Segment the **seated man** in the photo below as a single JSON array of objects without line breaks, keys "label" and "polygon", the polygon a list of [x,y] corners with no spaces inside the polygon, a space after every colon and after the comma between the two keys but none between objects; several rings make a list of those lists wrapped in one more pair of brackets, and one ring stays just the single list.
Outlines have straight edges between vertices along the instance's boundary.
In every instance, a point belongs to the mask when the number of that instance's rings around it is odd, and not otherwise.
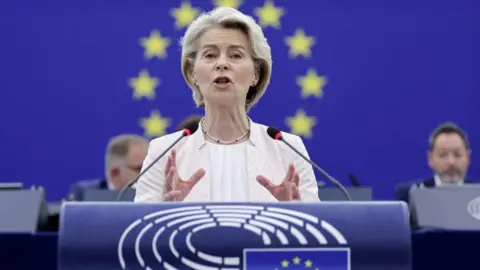
[{"label": "seated man", "polygon": [[421,181],[417,181],[412,183],[405,183],[399,184],[396,188],[396,199],[409,203],[409,193],[412,188],[432,188],[444,185],[461,185],[472,181],[465,178],[469,165],[471,152],[467,134],[454,123],[449,122],[440,125],[433,131],[429,138],[428,163],[433,171],[433,176],[427,178]]},{"label": "seated man", "polygon": [[[140,136],[136,135],[125,134],[117,136],[111,139],[107,147],[105,168],[106,166],[106,177],[96,180],[80,181],[73,186],[68,200],[81,201],[85,200],[83,194],[86,189],[102,189],[121,190],[126,184],[137,176],[141,169],[143,161],[148,150],[148,140]],[[193,115],[184,119],[176,128],[177,131],[181,130],[193,123],[198,124],[203,116]]]},{"label": "seated man", "polygon": [[148,140],[141,136],[128,134],[123,134],[112,138],[108,144],[105,159],[105,177],[97,180],[92,180],[82,181],[75,183],[71,190],[69,200],[78,201],[84,201],[84,191],[90,189],[103,189],[120,190],[130,181],[137,176],[141,169],[143,161],[146,156],[148,148]]}]

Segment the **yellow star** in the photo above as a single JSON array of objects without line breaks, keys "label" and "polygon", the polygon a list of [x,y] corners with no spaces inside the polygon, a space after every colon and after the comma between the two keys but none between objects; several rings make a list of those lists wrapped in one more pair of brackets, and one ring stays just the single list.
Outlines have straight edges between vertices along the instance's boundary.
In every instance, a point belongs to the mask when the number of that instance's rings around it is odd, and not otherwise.
[{"label": "yellow star", "polygon": [[240,5],[241,5],[243,1],[241,0],[214,0],[214,5],[217,7],[229,7],[233,8],[238,9]]},{"label": "yellow star", "polygon": [[289,126],[291,130],[291,133],[301,136],[303,136],[306,138],[311,138],[312,136],[312,127],[316,125],[316,119],[315,117],[311,117],[306,115],[304,110],[302,109],[298,109],[295,116],[291,117],[287,117],[286,122],[287,126]]},{"label": "yellow star", "polygon": [[313,263],[311,260],[307,260],[306,262],[305,260],[305,267],[310,268],[312,267]]},{"label": "yellow star", "polygon": [[139,73],[138,77],[130,79],[129,84],[134,90],[133,97],[136,99],[140,99],[141,97],[145,97],[148,99],[154,99],[155,97],[155,89],[159,84],[159,79],[154,77],[152,78],[149,74],[147,70],[143,69]]},{"label": "yellow star", "polygon": [[151,59],[155,56],[161,58],[159,59],[164,59],[168,56],[166,50],[171,43],[170,39],[168,38],[161,37],[161,33],[157,30],[153,30],[148,38],[142,38],[140,42],[140,43],[144,48],[145,50],[144,55],[147,59]]},{"label": "yellow star", "polygon": [[300,264],[301,260],[298,256],[294,258],[293,259],[294,264]]},{"label": "yellow star", "polygon": [[317,75],[315,70],[311,68],[307,70],[307,75],[298,77],[297,80],[297,85],[299,85],[302,89],[302,97],[306,98],[307,97],[311,95],[315,96],[316,97],[322,97],[323,95],[323,88],[327,83],[327,79],[323,76],[319,76]]},{"label": "yellow star", "polygon": [[286,260],[285,260],[281,262],[282,267],[285,268],[289,266],[289,262]]},{"label": "yellow star", "polygon": [[290,57],[295,57],[299,55],[303,55],[304,57],[309,58],[311,55],[311,46],[315,44],[315,38],[312,36],[306,36],[304,30],[300,29],[297,29],[294,34],[294,36],[288,37],[285,40],[290,49],[289,48],[289,53]]},{"label": "yellow star", "polygon": [[193,22],[198,15],[200,11],[196,8],[193,8],[189,2],[190,1],[185,1],[181,4],[180,8],[175,8],[171,10],[171,14],[175,19],[176,20],[175,25],[177,29],[179,29],[185,27],[189,25]]},{"label": "yellow star", "polygon": [[149,117],[148,118],[144,118],[140,120],[140,125],[144,128],[144,132],[145,136],[150,137],[161,136],[165,134],[168,127],[170,127],[171,123],[170,119],[166,118],[162,118],[162,117],[158,111],[152,111]]},{"label": "yellow star", "polygon": [[262,27],[271,26],[275,28],[280,28],[280,17],[284,15],[284,9],[280,7],[276,7],[270,0],[265,1],[265,2],[263,7],[254,9],[254,12],[257,17],[259,17],[260,21],[259,23]]}]

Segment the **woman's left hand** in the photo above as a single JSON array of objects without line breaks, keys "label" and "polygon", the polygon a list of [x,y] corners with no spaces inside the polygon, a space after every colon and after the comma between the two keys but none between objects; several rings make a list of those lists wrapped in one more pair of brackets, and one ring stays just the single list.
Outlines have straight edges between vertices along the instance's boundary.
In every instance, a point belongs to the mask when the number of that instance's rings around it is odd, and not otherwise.
[{"label": "woman's left hand", "polygon": [[282,183],[278,185],[274,185],[270,180],[263,176],[257,176],[257,181],[263,186],[279,201],[295,201],[300,199],[300,193],[298,188],[299,182],[299,174],[295,170],[293,164],[290,164],[286,175]]}]

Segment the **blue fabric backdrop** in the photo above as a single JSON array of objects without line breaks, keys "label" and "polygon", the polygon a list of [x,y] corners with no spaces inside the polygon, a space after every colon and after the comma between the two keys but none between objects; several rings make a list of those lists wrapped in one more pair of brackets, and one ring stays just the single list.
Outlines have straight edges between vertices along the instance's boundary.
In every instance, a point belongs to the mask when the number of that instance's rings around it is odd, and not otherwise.
[{"label": "blue fabric backdrop", "polygon": [[[474,151],[470,175],[480,178],[480,165],[475,157],[480,135],[479,78],[480,2],[471,0],[426,1],[334,1],[326,0],[292,1],[287,0],[267,1],[245,0],[238,8],[261,22],[272,48],[273,64],[272,82],[261,102],[251,112],[251,117],[256,121],[302,135],[312,158],[348,186],[347,172],[353,172],[363,184],[373,186],[375,199],[391,199],[395,183],[429,175],[425,154],[429,132],[440,122],[454,120],[470,134]],[[189,1],[44,1],[22,0],[0,2],[0,115],[2,147],[0,181],[21,181],[28,185],[41,184],[47,189],[49,199],[58,200],[66,196],[69,186],[75,181],[103,176],[104,149],[109,137],[125,132],[157,136],[174,130],[176,124],[190,114],[203,112],[196,109],[180,71],[180,49],[178,42],[192,18],[203,10],[209,10],[215,6],[211,0]],[[223,4],[234,4],[240,1],[224,0]],[[307,80],[300,80],[309,73]]]}]

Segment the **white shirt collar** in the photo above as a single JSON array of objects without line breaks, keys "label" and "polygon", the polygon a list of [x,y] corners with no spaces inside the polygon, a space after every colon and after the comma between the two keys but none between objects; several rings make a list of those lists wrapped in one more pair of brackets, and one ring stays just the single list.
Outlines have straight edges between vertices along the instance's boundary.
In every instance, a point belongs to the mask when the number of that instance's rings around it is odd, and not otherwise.
[{"label": "white shirt collar", "polygon": [[107,180],[107,185],[109,190],[114,190],[114,188],[110,181]]},{"label": "white shirt collar", "polygon": [[[434,176],[435,186],[439,187],[437,186],[445,185],[441,180],[439,176],[437,175]],[[459,185],[463,185],[464,181],[464,179],[463,179],[457,183],[455,184]]]}]

